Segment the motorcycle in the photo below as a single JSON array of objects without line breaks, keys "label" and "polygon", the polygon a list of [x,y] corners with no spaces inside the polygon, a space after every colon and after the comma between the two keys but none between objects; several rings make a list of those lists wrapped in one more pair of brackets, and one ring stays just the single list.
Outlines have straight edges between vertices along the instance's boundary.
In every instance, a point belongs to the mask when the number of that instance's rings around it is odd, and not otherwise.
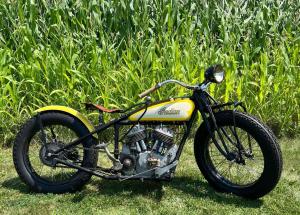
[{"label": "motorcycle", "polygon": [[[262,197],[271,191],[279,181],[282,169],[282,157],[280,148],[274,135],[270,129],[256,118],[248,114],[246,109],[242,102],[235,102],[221,103],[214,99],[207,91],[210,84],[214,83],[219,84],[224,80],[225,73],[221,65],[213,65],[205,71],[205,79],[201,84],[191,85],[175,80],[167,80],[157,84],[139,95],[144,100],[125,110],[117,109],[108,109],[100,105],[85,103],[86,110],[99,111],[99,124],[95,126],[83,115],[72,108],[61,106],[48,106],[37,110],[35,115],[24,124],[16,137],[13,148],[13,159],[16,170],[22,180],[34,191],[45,193],[60,193],[76,191],[88,182],[92,175],[107,179],[123,181],[135,179],[144,180],[171,180],[174,176],[183,149],[199,113],[204,121],[197,129],[194,139],[194,153],[196,162],[204,177],[213,188],[221,192],[232,193],[247,198],[254,199]],[[190,96],[171,98],[153,103],[148,95],[165,85],[171,83],[177,84],[193,91]],[[105,155],[111,166],[105,167],[99,164],[98,154]],[[102,113],[113,114],[120,114],[118,118],[105,122]],[[113,130],[106,134],[107,129]]]}]

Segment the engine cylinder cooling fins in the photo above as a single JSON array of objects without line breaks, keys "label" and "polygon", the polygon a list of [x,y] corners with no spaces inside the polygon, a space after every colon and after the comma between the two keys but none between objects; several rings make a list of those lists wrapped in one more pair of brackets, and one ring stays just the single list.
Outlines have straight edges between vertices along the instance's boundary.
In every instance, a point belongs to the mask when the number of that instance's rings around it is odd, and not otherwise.
[{"label": "engine cylinder cooling fins", "polygon": [[161,142],[166,143],[164,144],[172,145],[173,143],[173,131],[167,127],[163,126],[158,126],[160,127],[155,128],[153,135],[153,138],[160,141]]},{"label": "engine cylinder cooling fins", "polygon": [[[143,125],[137,124],[139,125],[134,126],[130,132],[128,133],[127,138],[127,142],[130,143],[135,143],[141,141],[145,139],[147,135],[146,134],[145,127]],[[144,148],[143,145],[142,148]],[[141,144],[143,144],[142,142]]]}]

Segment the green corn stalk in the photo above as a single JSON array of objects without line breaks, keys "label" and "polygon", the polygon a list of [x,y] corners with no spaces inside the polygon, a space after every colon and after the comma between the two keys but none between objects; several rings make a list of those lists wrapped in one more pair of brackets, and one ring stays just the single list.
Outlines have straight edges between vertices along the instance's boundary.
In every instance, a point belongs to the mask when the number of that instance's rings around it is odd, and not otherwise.
[{"label": "green corn stalk", "polygon": [[[299,0],[283,1],[255,0],[221,1],[185,1],[157,0],[55,1],[0,0],[0,80],[1,86],[0,117],[3,122],[0,126],[0,138],[8,143],[14,136],[20,123],[30,116],[35,109],[41,106],[53,104],[67,105],[78,109],[82,108],[81,103],[87,100],[113,107],[125,108],[138,101],[137,94],[159,82],[171,78],[195,84],[203,81],[205,69],[211,64],[222,63],[226,69],[226,82],[220,85],[213,85],[209,88],[211,94],[223,101],[238,99],[244,101],[249,111],[263,119],[280,135],[295,135],[299,133],[300,69],[299,49],[300,45],[300,4]],[[151,96],[156,100],[190,93],[184,89],[172,85],[162,88]]]}]

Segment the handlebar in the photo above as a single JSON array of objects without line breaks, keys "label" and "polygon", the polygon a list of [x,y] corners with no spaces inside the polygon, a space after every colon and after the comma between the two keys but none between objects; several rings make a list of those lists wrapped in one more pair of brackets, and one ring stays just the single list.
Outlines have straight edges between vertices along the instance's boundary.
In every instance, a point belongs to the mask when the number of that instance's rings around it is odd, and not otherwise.
[{"label": "handlebar", "polygon": [[142,98],[146,96],[159,88],[160,87],[156,87],[158,86],[156,85],[152,87],[143,92],[138,95],[140,99],[141,98]]},{"label": "handlebar", "polygon": [[167,80],[162,82],[161,82],[150,88],[143,92],[138,95],[140,99],[141,98],[142,98],[148,95],[158,89],[162,86],[169,83],[174,83],[191,90],[197,89],[200,87],[197,85],[189,85],[183,82],[181,82],[177,80]]}]

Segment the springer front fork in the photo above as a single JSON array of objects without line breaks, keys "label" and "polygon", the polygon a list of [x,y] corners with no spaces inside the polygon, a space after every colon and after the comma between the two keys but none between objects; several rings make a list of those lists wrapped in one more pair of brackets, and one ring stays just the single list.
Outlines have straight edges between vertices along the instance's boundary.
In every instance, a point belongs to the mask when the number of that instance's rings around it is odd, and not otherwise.
[{"label": "springer front fork", "polygon": [[[246,153],[244,148],[241,142],[237,132],[236,121],[235,114],[236,116],[236,108],[241,107],[244,112],[248,112],[241,102],[231,102],[220,104],[215,100],[206,92],[203,90],[196,100],[198,107],[209,134],[213,142],[218,150],[227,160],[231,161],[235,161],[241,163],[245,163],[241,155]],[[218,126],[213,110],[217,110],[219,111],[223,110],[227,106],[232,106],[234,107],[232,111],[233,115],[233,126],[229,126],[229,129],[232,134],[234,138],[231,138],[230,136],[224,128]],[[231,144],[237,148],[238,154],[238,159],[235,154],[231,152],[226,143],[226,139]],[[249,150],[246,154],[252,154],[251,139],[249,134],[247,132],[247,137],[249,146]],[[217,136],[218,138],[220,141],[217,140]]]}]

